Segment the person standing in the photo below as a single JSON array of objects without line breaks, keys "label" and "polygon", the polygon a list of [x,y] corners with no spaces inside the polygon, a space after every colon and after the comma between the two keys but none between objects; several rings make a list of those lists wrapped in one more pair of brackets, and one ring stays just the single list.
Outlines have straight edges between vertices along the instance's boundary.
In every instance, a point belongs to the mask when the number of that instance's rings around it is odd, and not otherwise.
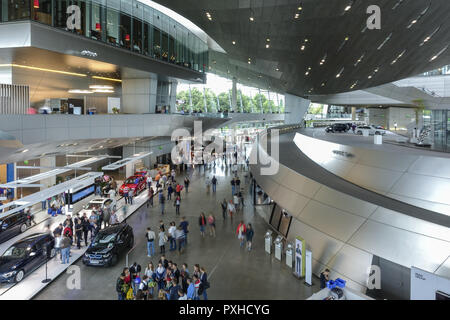
[{"label": "person standing", "polygon": [[179,226],[175,231],[175,236],[176,240],[178,243],[178,254],[182,254],[181,253],[183,250],[185,235],[183,230],[181,226]]},{"label": "person standing", "polygon": [[213,176],[212,181],[211,179],[213,193],[216,193],[217,181],[217,180],[216,176]]},{"label": "person standing", "polygon": [[189,284],[188,283],[188,279],[190,275],[189,273],[188,266],[185,262],[184,264],[183,262],[180,274],[182,280],[181,281],[181,285],[184,292],[187,292]]},{"label": "person standing", "polygon": [[227,211],[227,202],[225,198],[221,204],[223,219],[224,220],[226,219]]},{"label": "person standing", "polygon": [[77,218],[75,220],[75,232],[76,236],[77,248],[80,249],[81,247],[81,243],[82,237],[83,227],[81,219],[78,218],[78,215]]},{"label": "person standing", "polygon": [[154,230],[153,232],[149,226],[147,229],[146,237],[147,239],[147,255],[148,257],[152,257],[155,253],[154,243],[155,239],[156,236]]},{"label": "person standing", "polygon": [[165,254],[165,242],[167,241],[166,237],[167,237],[163,229],[161,228],[160,227],[159,236],[159,240],[160,254]]},{"label": "person standing", "polygon": [[131,187],[130,190],[128,192],[128,203],[131,205],[133,205],[133,197],[135,194],[134,195],[134,191]]},{"label": "person standing", "polygon": [[205,229],[206,225],[207,221],[206,223],[206,218],[203,212],[202,212],[199,218],[199,223],[201,236],[204,237],[205,235]]},{"label": "person standing", "polygon": [[216,236],[215,231],[215,217],[211,214],[209,214],[208,219],[208,227],[209,225],[210,236],[214,237]]},{"label": "person standing", "polygon": [[63,237],[60,245],[62,258],[62,264],[69,264],[70,252],[71,241],[69,237],[68,238],[68,233],[65,233]]},{"label": "person standing", "polygon": [[245,226],[244,221],[241,220],[240,223],[237,228],[236,233],[238,236],[239,241],[240,239],[240,246],[243,247],[244,245],[246,230],[246,224]]},{"label": "person standing", "polygon": [[159,264],[158,262],[158,267],[156,268],[155,275],[155,281],[157,282],[158,286],[158,294],[160,290],[164,288],[164,281],[166,274],[166,270],[163,266],[161,262]]},{"label": "person standing", "polygon": [[231,220],[233,217],[234,212],[235,214],[235,207],[232,200],[231,199],[228,203],[228,209],[230,217]]},{"label": "person standing", "polygon": [[150,187],[148,191],[147,207],[148,208],[150,204],[153,208],[153,200],[154,192],[152,187]]},{"label": "person standing", "polygon": [[175,231],[176,229],[175,222],[171,222],[168,230],[169,246],[169,251],[173,251],[176,250],[176,240]]},{"label": "person standing", "polygon": [[186,193],[188,193],[188,189],[189,187],[190,181],[188,177],[185,177],[184,181],[184,185],[186,190]]},{"label": "person standing", "polygon": [[236,209],[236,212],[239,212],[240,210],[240,205],[239,207],[240,201],[238,195],[238,193],[236,192],[233,197],[233,202]]},{"label": "person standing", "polygon": [[128,195],[129,189],[129,187],[125,186],[123,190],[123,197],[125,201],[125,204],[128,204],[129,199]]},{"label": "person standing", "polygon": [[125,281],[124,282],[125,277],[125,273],[121,273],[121,274],[118,278],[116,282],[116,291],[118,295],[118,300],[125,300],[125,295],[124,291]]},{"label": "person standing", "polygon": [[209,194],[210,192],[211,182],[209,178],[210,177],[206,177],[205,181],[206,189],[206,193]]},{"label": "person standing", "polygon": [[201,267],[200,270],[200,276],[199,280],[201,281],[202,289],[202,293],[204,300],[208,300],[207,294],[207,290],[209,287],[209,283],[207,280],[207,276],[206,269],[203,267]]},{"label": "person standing", "polygon": [[150,190],[151,189],[152,183],[152,178],[149,174],[146,179],[147,186]]},{"label": "person standing", "polygon": [[230,183],[231,183],[232,193],[232,197],[235,193],[236,183],[234,178],[233,178]]},{"label": "person standing", "polygon": [[167,191],[167,200],[171,200],[171,197],[173,192],[173,188],[171,184],[169,184]]},{"label": "person standing", "polygon": [[187,287],[187,291],[186,289],[187,295],[187,299],[190,300],[195,300],[195,285],[194,280],[189,277],[187,277],[186,279]]},{"label": "person standing", "polygon": [[251,251],[252,247],[252,240],[254,235],[254,231],[250,222],[247,226],[246,235],[247,245],[248,251]]}]

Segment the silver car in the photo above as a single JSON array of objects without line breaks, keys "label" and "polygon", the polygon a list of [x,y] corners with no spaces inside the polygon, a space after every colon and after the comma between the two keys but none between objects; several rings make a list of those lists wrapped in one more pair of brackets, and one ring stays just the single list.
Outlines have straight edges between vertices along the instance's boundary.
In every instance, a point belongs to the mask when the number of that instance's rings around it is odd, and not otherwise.
[{"label": "silver car", "polygon": [[367,130],[369,133],[369,135],[384,135],[386,134],[386,130],[378,128],[374,127],[376,126],[368,125],[364,125],[366,126],[358,126],[355,130],[355,134],[362,135],[363,135],[364,130]]}]

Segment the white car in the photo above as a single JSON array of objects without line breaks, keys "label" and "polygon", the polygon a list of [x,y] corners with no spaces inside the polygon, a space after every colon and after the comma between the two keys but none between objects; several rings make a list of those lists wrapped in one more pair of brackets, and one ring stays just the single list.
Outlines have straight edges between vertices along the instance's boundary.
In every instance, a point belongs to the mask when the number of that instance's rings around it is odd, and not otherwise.
[{"label": "white car", "polygon": [[97,210],[101,208],[110,213],[115,212],[117,208],[116,205],[116,201],[115,199],[105,198],[96,198],[92,200],[79,212],[81,217],[85,212],[88,218],[89,217],[94,209]]},{"label": "white car", "polygon": [[374,126],[370,125],[366,125],[362,126],[358,126],[355,130],[355,134],[362,135],[363,135],[364,130],[367,130],[369,133],[369,135],[384,135],[386,134],[386,130],[378,128]]}]

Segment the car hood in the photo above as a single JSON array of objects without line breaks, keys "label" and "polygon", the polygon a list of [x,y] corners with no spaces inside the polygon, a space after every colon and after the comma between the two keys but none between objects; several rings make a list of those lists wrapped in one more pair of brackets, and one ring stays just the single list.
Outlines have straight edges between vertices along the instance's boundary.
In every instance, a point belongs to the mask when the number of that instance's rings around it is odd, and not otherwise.
[{"label": "car hood", "polygon": [[123,184],[120,189],[124,189],[126,187],[133,188],[137,187],[137,184]]},{"label": "car hood", "polygon": [[4,273],[12,271],[17,269],[13,269],[14,266],[18,266],[22,261],[22,259],[10,259],[0,258],[0,273]]},{"label": "car hood", "polygon": [[108,248],[107,244],[100,244],[96,245],[91,245],[86,251],[86,253],[91,254],[95,253],[98,254],[105,254],[107,253],[113,249],[113,247],[110,247]]}]

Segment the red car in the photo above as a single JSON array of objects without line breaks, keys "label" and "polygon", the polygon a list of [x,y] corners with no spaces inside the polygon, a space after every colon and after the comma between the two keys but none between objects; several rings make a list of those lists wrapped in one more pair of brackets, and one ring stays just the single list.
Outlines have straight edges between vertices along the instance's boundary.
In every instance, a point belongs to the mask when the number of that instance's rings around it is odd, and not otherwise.
[{"label": "red car", "polygon": [[147,175],[147,171],[137,171],[133,174],[136,176],[145,176]]},{"label": "red car", "polygon": [[123,195],[123,191],[125,187],[127,187],[132,190],[134,191],[134,195],[136,195],[145,189],[146,189],[146,184],[145,180],[143,176],[139,176],[135,175],[126,179],[119,189],[119,193],[122,197]]}]

